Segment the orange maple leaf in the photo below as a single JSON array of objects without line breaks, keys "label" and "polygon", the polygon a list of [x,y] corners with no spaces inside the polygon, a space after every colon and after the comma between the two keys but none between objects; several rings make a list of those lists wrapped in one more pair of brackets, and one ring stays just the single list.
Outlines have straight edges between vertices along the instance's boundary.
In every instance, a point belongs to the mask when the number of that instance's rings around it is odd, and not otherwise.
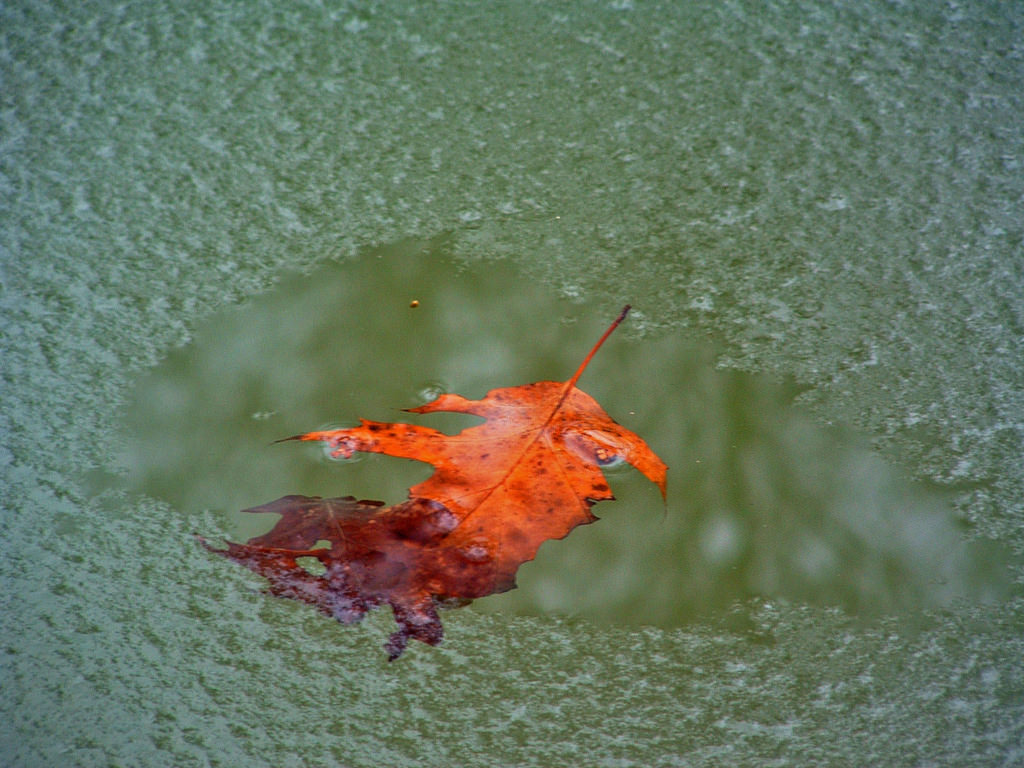
[{"label": "orange maple leaf", "polygon": [[533,558],[542,542],[565,537],[575,526],[596,520],[589,508],[596,502],[614,498],[599,467],[625,460],[658,485],[664,497],[666,466],[638,436],[615,422],[593,398],[575,386],[596,351],[627,314],[628,306],[600,339],[568,382],[541,382],[492,390],[481,400],[470,400],[454,394],[442,394],[432,402],[407,411],[415,413],[456,412],[481,416],[487,420],[453,435],[417,425],[362,420],[358,427],[305,433],[288,439],[326,441],[336,457],[348,457],[358,450],[429,462],[437,470],[429,479],[409,489],[410,498],[428,499],[444,506],[455,516],[455,525],[445,543],[465,547],[492,562],[493,592],[514,587],[514,575],[520,564]]},{"label": "orange maple leaf", "polygon": [[[346,623],[360,619],[367,608],[386,602],[393,607],[399,628],[386,645],[391,659],[400,654],[411,637],[434,645],[442,639],[436,604],[451,600],[463,601],[514,588],[518,566],[533,558],[544,541],[565,537],[575,526],[596,520],[589,508],[596,502],[614,498],[600,468],[622,460],[634,465],[666,495],[666,466],[638,435],[616,423],[593,398],[576,387],[577,381],[598,349],[629,312],[627,305],[567,382],[542,382],[492,390],[480,401],[446,393],[410,413],[458,412],[480,416],[486,421],[451,435],[419,425],[362,420],[358,427],[301,434],[285,440],[326,441],[335,455],[347,457],[360,450],[429,462],[435,473],[409,490],[409,501],[385,509],[377,502],[291,496],[249,511],[282,513],[282,518],[270,534],[218,551],[271,579],[271,592],[311,603]],[[319,558],[327,570],[320,577],[306,572],[295,559],[303,556]],[[310,549],[319,539],[331,542],[331,549]]]}]

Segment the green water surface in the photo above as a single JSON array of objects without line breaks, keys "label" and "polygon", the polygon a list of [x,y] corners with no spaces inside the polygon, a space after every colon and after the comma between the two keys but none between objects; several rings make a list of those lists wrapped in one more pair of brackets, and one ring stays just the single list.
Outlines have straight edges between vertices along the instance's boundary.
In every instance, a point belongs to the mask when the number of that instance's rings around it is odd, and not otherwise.
[{"label": "green water surface", "polygon": [[[1024,550],[1024,122],[1024,16],[1016,3],[848,2],[374,2],[67,4],[21,0],[0,7],[0,760],[8,766],[432,766],[1015,765],[1024,759],[1024,618],[1019,557]],[[380,457],[331,463],[313,446],[269,443],[302,430],[364,418],[391,420],[441,389],[476,397],[493,387],[566,377],[625,302],[636,307],[580,381],[617,420],[642,435],[670,466],[668,505],[628,467],[609,474],[619,500],[596,507],[603,520],[543,547],[513,591],[446,614],[443,646],[417,646],[389,665],[380,647],[394,620],[382,609],[358,627],[343,627],[304,606],[264,596],[260,578],[198,548],[191,534],[245,538],[267,523],[237,511],[290,492],[398,498],[430,468]]]},{"label": "green water surface", "polygon": [[[618,500],[594,510],[611,521],[575,532],[571,541],[545,546],[538,561],[524,568],[521,591],[479,603],[494,611],[558,612],[609,622],[676,626],[717,615],[744,598],[765,597],[842,607],[853,615],[879,615],[896,610],[913,615],[960,600],[989,601],[1006,596],[1011,580],[1006,553],[992,544],[967,540],[968,528],[952,509],[953,495],[939,486],[912,482],[870,450],[866,440],[847,430],[822,428],[790,404],[799,387],[757,376],[714,370],[714,351],[678,331],[647,331],[641,309],[637,328],[628,321],[598,357],[581,384],[630,428],[644,436],[670,466],[671,495],[664,508],[657,490],[626,466],[610,469]],[[415,416],[400,412],[449,390],[477,398],[493,387],[568,377],[615,310],[563,297],[500,261],[454,262],[448,237],[433,242],[413,241],[373,250],[357,259],[284,280],[270,292],[219,315],[198,330],[195,340],[152,370],[132,393],[121,450],[130,488],[194,514],[207,508],[220,514],[220,524],[237,540],[266,531],[271,520],[237,513],[286,494],[350,495],[396,503],[433,471],[427,464],[366,454],[354,462],[334,462],[322,446],[276,445],[273,441],[304,430],[356,423],[359,417],[416,422],[452,431],[479,422],[471,416]]]}]

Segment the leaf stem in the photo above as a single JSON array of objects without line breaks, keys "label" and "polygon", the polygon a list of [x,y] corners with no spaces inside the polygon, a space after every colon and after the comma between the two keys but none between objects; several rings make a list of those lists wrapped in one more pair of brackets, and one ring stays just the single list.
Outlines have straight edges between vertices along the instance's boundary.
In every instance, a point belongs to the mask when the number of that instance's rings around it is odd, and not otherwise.
[{"label": "leaf stem", "polygon": [[626,317],[632,306],[627,304],[616,319],[612,323],[596,343],[587,355],[571,378],[567,382],[567,391],[576,385],[576,383],[593,357],[606,340],[611,334]]}]

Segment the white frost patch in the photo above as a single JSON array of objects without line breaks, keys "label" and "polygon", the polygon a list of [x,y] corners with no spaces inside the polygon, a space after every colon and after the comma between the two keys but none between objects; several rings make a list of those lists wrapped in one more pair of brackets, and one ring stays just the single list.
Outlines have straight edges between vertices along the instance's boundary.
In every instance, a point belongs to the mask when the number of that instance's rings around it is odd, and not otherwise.
[{"label": "white frost patch", "polygon": [[343,25],[345,31],[353,34],[357,34],[366,30],[369,26],[368,22],[358,17],[353,17]]},{"label": "white frost patch", "polygon": [[838,211],[845,210],[849,204],[847,199],[841,195],[832,195],[827,201],[816,204],[820,209],[828,211]]}]

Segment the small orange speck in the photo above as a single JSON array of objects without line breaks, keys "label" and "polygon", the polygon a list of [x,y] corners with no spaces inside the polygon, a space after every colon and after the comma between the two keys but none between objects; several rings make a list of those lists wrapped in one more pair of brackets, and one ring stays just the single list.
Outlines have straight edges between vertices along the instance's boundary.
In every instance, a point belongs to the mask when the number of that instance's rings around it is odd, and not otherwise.
[{"label": "small orange speck", "polygon": [[410,308],[416,308],[418,307],[420,303],[419,301],[414,299],[410,303]]}]

